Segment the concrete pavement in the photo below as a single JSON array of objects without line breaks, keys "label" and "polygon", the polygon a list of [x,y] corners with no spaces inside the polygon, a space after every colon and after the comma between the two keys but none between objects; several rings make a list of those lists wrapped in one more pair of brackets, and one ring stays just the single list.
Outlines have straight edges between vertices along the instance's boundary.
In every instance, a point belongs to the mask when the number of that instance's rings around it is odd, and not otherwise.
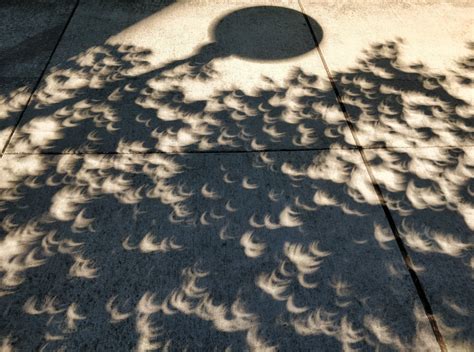
[{"label": "concrete pavement", "polygon": [[29,6],[17,1],[0,5],[5,20],[0,55],[0,138],[2,153],[0,164],[0,334],[3,350],[221,350],[290,351],[325,350],[468,351],[474,349],[473,300],[474,159],[472,6],[463,1],[421,3],[352,1],[141,1],[137,2],[80,0],[67,2],[39,1]]}]

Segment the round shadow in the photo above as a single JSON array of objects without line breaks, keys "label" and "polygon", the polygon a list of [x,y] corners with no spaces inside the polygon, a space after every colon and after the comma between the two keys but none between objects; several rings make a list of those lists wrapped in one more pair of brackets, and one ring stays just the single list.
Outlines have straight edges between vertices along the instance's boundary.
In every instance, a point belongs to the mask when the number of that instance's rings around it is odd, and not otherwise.
[{"label": "round shadow", "polygon": [[[237,10],[227,15],[217,22],[212,33],[219,50],[228,55],[236,55],[244,58],[258,60],[280,60],[302,55],[316,48],[316,44],[309,29],[303,13],[287,8],[271,6],[259,6]],[[323,30],[315,20],[308,16],[310,24],[318,42],[323,39]]]}]

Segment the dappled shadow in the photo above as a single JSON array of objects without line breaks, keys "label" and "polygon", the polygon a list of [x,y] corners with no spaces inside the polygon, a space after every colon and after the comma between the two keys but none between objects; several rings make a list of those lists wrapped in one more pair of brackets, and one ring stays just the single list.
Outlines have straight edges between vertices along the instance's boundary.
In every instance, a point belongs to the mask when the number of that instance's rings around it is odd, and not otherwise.
[{"label": "dappled shadow", "polygon": [[[65,3],[54,1],[47,1],[23,3],[3,1],[0,5],[0,10],[5,19],[3,28],[4,34],[0,52],[0,148],[2,152],[15,125],[28,100],[29,96],[47,63],[50,55],[74,7],[74,1],[69,1]],[[79,39],[65,37],[63,42],[73,41],[74,45],[61,45],[60,50],[64,58],[72,57],[94,46],[101,45],[111,36],[128,26],[132,25],[152,13],[156,13],[173,4],[175,0],[148,1],[128,3],[125,12],[122,0],[113,0],[105,2],[82,0],[81,5],[73,21],[74,26],[77,21],[85,21],[86,31],[82,33]],[[82,9],[93,9],[102,13],[106,13],[119,21],[112,20],[107,16],[100,16],[100,21],[107,26],[97,26],[97,20],[86,15]]]},{"label": "dappled shadow", "polygon": [[[148,62],[149,49],[106,45],[91,48],[49,71],[2,159],[1,200],[2,235],[0,263],[4,343],[23,349],[93,348],[182,349],[249,349],[308,350],[318,346],[325,349],[353,349],[434,350],[434,338],[380,208],[350,130],[328,81],[295,68],[282,85],[265,76],[252,94],[238,89],[214,91],[208,100],[190,99],[185,83],[196,80],[211,82],[220,78],[212,60],[237,52],[217,34],[217,40],[200,48],[195,55],[153,69]],[[472,345],[470,285],[472,272],[471,246],[473,151],[460,145],[473,145],[472,103],[463,98],[459,87],[472,84],[472,58],[461,59],[459,69],[449,77],[431,73],[421,65],[404,65],[398,60],[401,43],[391,42],[372,46],[352,70],[333,74],[360,143],[370,148],[366,153],[391,210],[402,225],[400,231],[415,260],[421,279],[433,280],[429,266],[436,265],[436,275],[456,284],[456,290],[447,284],[428,294],[447,340]],[[239,55],[266,60],[250,47]],[[229,31],[232,22],[218,22]],[[292,55],[305,53],[300,46]],[[17,106],[11,98],[5,106]]]}]

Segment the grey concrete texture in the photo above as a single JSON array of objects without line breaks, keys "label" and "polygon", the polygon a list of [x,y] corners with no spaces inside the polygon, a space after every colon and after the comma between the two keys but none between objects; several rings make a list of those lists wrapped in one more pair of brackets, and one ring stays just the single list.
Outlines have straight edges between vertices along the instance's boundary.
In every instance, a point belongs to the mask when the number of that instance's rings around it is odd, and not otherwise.
[{"label": "grey concrete texture", "polygon": [[1,1],[0,6],[0,15],[2,19],[0,30],[7,35],[3,35],[0,45],[0,77],[37,77],[44,67],[63,29],[67,19],[74,6],[75,1],[36,1],[32,2],[14,1]]},{"label": "grey concrete texture", "polygon": [[[333,2],[314,0],[288,1],[82,1],[70,2],[37,1],[30,7],[20,2],[3,3],[1,12],[18,14],[34,12],[33,21],[6,21],[6,30],[16,33],[5,44],[6,77],[0,84],[0,137],[5,147],[0,163],[0,347],[6,350],[212,350],[293,351],[320,350],[469,351],[474,348],[473,321],[474,146],[472,5],[463,1],[410,3],[406,1],[375,3],[366,0]],[[39,77],[48,65],[27,107],[33,77]],[[34,38],[43,39],[30,54],[27,47]],[[24,50],[16,63],[8,49]]]},{"label": "grey concrete texture", "polygon": [[443,334],[452,350],[468,350],[473,347],[469,343],[473,329],[472,312],[474,301],[472,276],[473,264],[473,244],[474,214],[472,187],[474,176],[474,147],[458,147],[454,148],[373,149],[365,151],[370,162],[371,171],[382,190],[399,232],[415,264],[415,269],[424,286]]},{"label": "grey concrete texture", "polygon": [[47,63],[51,53],[55,46],[70,14],[74,5],[74,1],[44,1],[40,2],[2,1],[0,5],[0,30],[2,34],[0,44],[0,150],[3,150],[6,143],[32,91]]},{"label": "grey concrete texture", "polygon": [[[229,15],[228,5],[216,14],[217,19],[201,18],[199,22],[204,34],[210,32],[211,40],[187,48],[188,54],[160,64],[153,64],[154,57],[160,57],[161,50],[174,53],[174,46],[159,46],[160,51],[153,53],[149,48],[118,43],[120,36],[112,42],[96,44],[96,33],[123,26],[131,15],[123,16],[124,10],[106,11],[96,5],[81,4],[65,34],[64,38],[53,59],[51,69],[26,112],[8,148],[7,153],[41,152],[46,149],[50,152],[61,152],[66,146],[57,140],[62,140],[70,151],[111,153],[118,150],[121,141],[142,143],[145,149],[165,152],[243,150],[266,150],[324,148],[337,144],[341,147],[355,147],[349,133],[342,135],[336,131],[348,128],[338,107],[335,95],[325,76],[307,75],[296,65],[286,72],[283,82],[273,82],[271,75],[274,71],[281,75],[282,67],[273,63],[315,51],[315,43],[302,12],[287,8],[254,6],[246,10],[237,9]],[[242,65],[251,65],[242,61],[233,64],[226,80],[214,66],[214,61],[225,61],[232,56],[254,60],[260,86],[254,85],[252,92],[245,92],[236,84],[238,76],[242,76]],[[39,146],[25,140],[25,134],[31,134],[35,121],[46,116],[54,116],[54,123],[44,123],[38,133],[48,134],[53,140],[44,139]],[[215,88],[207,99],[193,97],[186,83],[190,80]],[[260,66],[262,60],[268,62],[270,77],[261,77]],[[306,57],[306,65],[323,67],[315,55]],[[317,33],[322,33],[314,20],[311,24]],[[137,21],[145,15],[141,11],[134,17]],[[279,32],[271,26],[279,22]],[[80,119],[83,123],[77,124],[70,119]],[[160,44],[160,37],[152,39]],[[77,53],[78,48],[88,48]],[[98,17],[97,12],[107,14]],[[236,40],[242,35],[244,40]]]},{"label": "grey concrete texture", "polygon": [[57,65],[64,65],[69,59],[94,47],[103,45],[109,38],[122,30],[135,24],[147,17],[155,13],[161,12],[176,1],[170,0],[144,0],[131,2],[124,0],[97,1],[91,0],[81,0],[72,20],[64,34],[64,40],[62,40],[51,61],[50,66],[52,68]]},{"label": "grey concrete texture", "polygon": [[474,45],[472,5],[465,1],[430,2],[396,1],[371,2],[367,1],[342,1],[327,7],[328,2],[316,0],[302,0],[302,4],[308,15],[313,16],[324,30],[325,36],[320,39],[320,48],[342,99],[357,130],[358,142],[365,147],[442,147],[474,145],[474,132],[472,121],[474,98],[472,87],[473,76],[472,63]]},{"label": "grey concrete texture", "polygon": [[[3,262],[6,271],[2,281],[4,328],[20,350],[43,347],[49,350],[60,348],[108,349],[151,348],[222,350],[229,347],[236,350],[272,348],[282,350],[310,350],[316,346],[324,351],[342,348],[433,349],[436,343],[394,241],[380,242],[379,237],[390,237],[388,225],[379,206],[361,203],[348,194],[358,191],[348,187],[353,176],[348,174],[337,182],[327,180],[317,169],[330,152],[310,152],[162,155],[30,155],[23,157],[9,155],[2,159],[2,168],[10,184],[24,183],[19,179],[34,179],[34,184],[18,189],[6,186],[2,208],[8,213],[3,225],[12,250]],[[353,165],[359,182],[369,183],[357,151],[341,150],[333,168]],[[20,232],[23,241],[15,243]],[[25,169],[24,164],[39,166]]]}]

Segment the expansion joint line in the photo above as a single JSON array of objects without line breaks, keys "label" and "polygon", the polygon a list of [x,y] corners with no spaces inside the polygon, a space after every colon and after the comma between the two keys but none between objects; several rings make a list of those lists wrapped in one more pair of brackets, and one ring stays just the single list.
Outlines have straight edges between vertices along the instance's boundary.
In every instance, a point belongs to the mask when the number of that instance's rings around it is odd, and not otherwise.
[{"label": "expansion joint line", "polygon": [[18,127],[36,92],[39,87],[42,80],[57,49],[70,23],[79,4],[80,0],[76,0],[76,2],[59,36],[53,49],[50,54],[44,67],[36,82],[35,83],[26,103],[23,108],[17,121],[8,137],[2,150],[0,154],[0,160],[3,156],[7,148],[11,141],[14,134]]},{"label": "expansion joint line", "polygon": [[337,86],[329,68],[325,60],[317,38],[300,0],[297,1],[303,14],[321,60],[336,97],[339,106],[342,112],[353,137],[356,147],[360,154],[374,189],[397,244],[405,265],[415,286],[416,290],[441,351],[444,352],[448,351],[443,337],[440,331],[430,303],[420,280],[414,268],[413,262],[399,233],[392,215],[388,207],[384,197],[382,191],[373,174],[364,149],[358,139],[355,127],[351,121],[348,113],[343,102]]}]

